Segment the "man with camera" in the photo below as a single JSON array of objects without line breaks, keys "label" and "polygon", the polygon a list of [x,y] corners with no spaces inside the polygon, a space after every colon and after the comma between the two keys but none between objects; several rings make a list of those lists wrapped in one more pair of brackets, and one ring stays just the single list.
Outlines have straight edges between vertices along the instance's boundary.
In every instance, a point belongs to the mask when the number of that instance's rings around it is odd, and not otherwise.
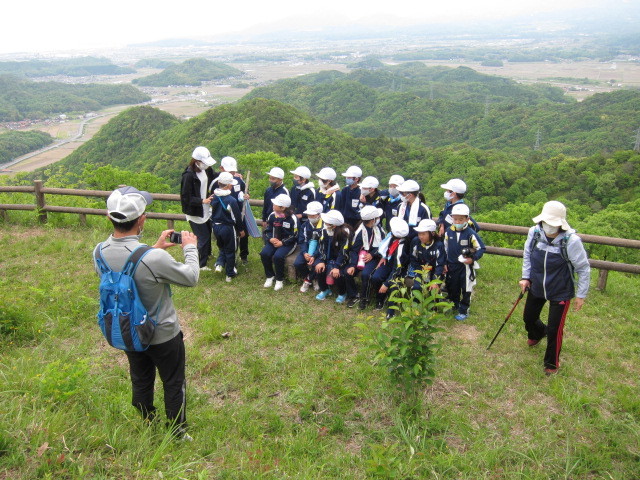
[{"label": "man with camera", "polygon": [[[168,240],[171,234],[175,235],[174,230],[165,230],[147,254],[141,259],[133,277],[142,303],[150,316],[157,323],[149,348],[144,351],[125,351],[129,362],[132,387],[132,403],[142,414],[144,419],[150,422],[156,418],[156,408],[154,404],[154,385],[157,368],[163,384],[165,409],[168,425],[175,437],[187,440],[192,439],[186,432],[186,407],[185,352],[183,337],[171,295],[170,284],[190,287],[196,285],[200,272],[196,235],[184,230],[180,238],[185,260],[180,264],[165,250],[177,244]],[[146,218],[145,209],[152,201],[151,194],[127,186],[114,190],[107,200],[107,216],[115,228],[111,236],[95,248],[93,257],[96,271],[100,276],[100,269],[95,261],[97,249],[113,272],[121,271],[130,254],[141,245],[140,238]]]}]

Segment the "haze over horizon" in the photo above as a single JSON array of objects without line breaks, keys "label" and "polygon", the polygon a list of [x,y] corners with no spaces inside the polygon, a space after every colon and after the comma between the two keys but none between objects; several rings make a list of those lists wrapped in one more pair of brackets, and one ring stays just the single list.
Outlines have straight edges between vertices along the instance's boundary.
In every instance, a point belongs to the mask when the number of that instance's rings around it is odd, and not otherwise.
[{"label": "haze over horizon", "polygon": [[165,6],[147,1],[126,3],[122,0],[114,0],[102,11],[89,10],[81,0],[62,0],[62,2],[41,4],[35,7],[27,2],[12,2],[5,6],[5,24],[0,32],[0,53],[51,54],[57,52],[123,47],[130,44],[151,42],[171,38],[186,38],[202,40],[221,39],[224,35],[260,33],[285,27],[319,28],[334,25],[383,25],[396,26],[426,23],[448,23],[507,19],[511,17],[559,13],[569,10],[630,5],[633,0],[523,0],[517,3],[510,0],[489,0],[482,2],[471,0],[451,0],[447,2],[426,2],[417,5],[411,0],[399,0],[392,3],[379,0],[343,2],[336,0],[327,0],[320,4],[302,4],[293,0],[277,0],[268,3],[260,2],[215,4],[201,0],[190,0],[179,6]]}]

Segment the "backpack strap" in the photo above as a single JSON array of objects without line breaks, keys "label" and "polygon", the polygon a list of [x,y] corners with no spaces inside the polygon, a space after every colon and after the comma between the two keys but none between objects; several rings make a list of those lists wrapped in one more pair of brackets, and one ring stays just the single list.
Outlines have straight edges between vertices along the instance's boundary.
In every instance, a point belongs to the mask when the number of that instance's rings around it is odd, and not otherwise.
[{"label": "backpack strap", "polygon": [[[568,263],[571,270],[573,276],[573,266],[570,261],[568,256],[567,247],[569,239],[572,233],[565,232],[561,240],[560,245],[560,252],[563,259]],[[541,233],[538,227],[535,228],[530,248],[530,252],[533,252],[541,236]]]},{"label": "backpack strap", "polygon": [[111,269],[102,255],[101,251],[103,243],[100,243],[96,248],[95,252],[94,253],[94,258],[102,274],[109,272]]},{"label": "backpack strap", "polygon": [[141,245],[134,250],[129,256],[123,267],[122,271],[133,277],[140,261],[153,247],[146,245]]}]

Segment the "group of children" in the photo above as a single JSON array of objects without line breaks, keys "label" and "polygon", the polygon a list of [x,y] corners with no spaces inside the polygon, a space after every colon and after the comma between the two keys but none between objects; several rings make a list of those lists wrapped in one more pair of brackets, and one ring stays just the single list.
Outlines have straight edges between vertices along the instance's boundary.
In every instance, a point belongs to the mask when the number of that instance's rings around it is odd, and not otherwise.
[{"label": "group of children", "polygon": [[[364,177],[359,166],[350,166],[343,174],[346,185],[342,190],[336,181],[337,172],[328,166],[314,175],[320,180],[316,190],[309,167],[300,166],[291,172],[295,181],[290,191],[284,184],[285,172],[277,166],[268,172],[270,186],[265,190],[262,217],[264,245],[260,254],[266,278],[264,288],[284,289],[285,263],[288,256],[295,255],[294,265],[297,276],[303,281],[299,291],[306,292],[313,286],[318,301],[335,295],[335,302],[364,310],[373,299],[375,309],[383,309],[398,280],[413,279],[413,289],[421,289],[423,283],[436,279],[443,280],[449,300],[454,302],[457,320],[467,319],[476,268],[485,248],[464,199],[466,185],[461,179],[453,179],[442,186],[446,203],[437,220],[433,218],[416,181],[395,174],[390,177],[387,189],[379,190],[379,180],[372,176]],[[236,277],[235,254],[239,246],[241,262],[246,263],[248,254],[247,225],[243,220],[242,207],[246,198],[244,183],[233,157],[223,157],[217,177],[211,168],[215,162],[205,147],[197,147],[183,175],[181,193],[183,209],[198,239],[201,269],[208,271],[207,260],[211,253],[211,231],[215,236],[219,251],[215,267],[217,273],[225,269],[227,283]],[[388,307],[387,316],[393,316],[395,309]],[[437,282],[428,288],[441,288]]]},{"label": "group of children", "polygon": [[[373,299],[375,309],[383,309],[387,303],[387,317],[393,316],[396,311],[388,300],[399,279],[412,278],[414,289],[421,289],[423,283],[436,279],[444,281],[448,298],[454,303],[457,320],[466,320],[478,261],[484,253],[485,247],[463,199],[467,187],[461,179],[452,179],[444,185],[446,203],[436,223],[433,219],[417,182],[397,175],[390,176],[388,189],[379,190],[379,181],[373,176],[363,177],[360,167],[351,166],[342,174],[347,185],[341,189],[336,182],[337,173],[328,166],[316,174],[321,184],[316,191],[308,167],[293,169],[294,185],[289,193],[283,183],[284,171],[276,167],[268,171],[270,185],[265,192],[262,215],[264,247],[260,253],[266,277],[264,287],[280,290],[284,287],[285,263],[287,257],[297,251],[294,263],[297,277],[303,281],[299,291],[305,293],[313,287],[318,301],[335,295],[335,302],[364,310]],[[441,288],[436,281],[429,288]]]}]

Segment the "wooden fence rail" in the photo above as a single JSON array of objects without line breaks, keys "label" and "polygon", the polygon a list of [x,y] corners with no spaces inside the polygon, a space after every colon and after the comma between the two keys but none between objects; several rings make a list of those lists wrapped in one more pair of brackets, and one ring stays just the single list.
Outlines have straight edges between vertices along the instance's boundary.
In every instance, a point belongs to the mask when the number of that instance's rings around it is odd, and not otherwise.
[{"label": "wooden fence rail", "polygon": [[[106,209],[55,206],[46,204],[45,195],[70,195],[75,196],[107,198],[113,192],[100,190],[87,190],[60,188],[46,188],[41,180],[35,180],[33,186],[0,186],[0,193],[33,193],[35,197],[35,204],[0,204],[0,217],[6,219],[8,210],[37,211],[40,222],[45,223],[47,219],[47,213],[52,212],[72,214],[79,214],[81,224],[86,224],[86,215],[93,215],[106,216]],[[640,274],[640,265],[613,262],[589,259],[590,265],[600,271],[597,289],[605,290],[608,271],[616,271],[628,273]],[[640,240],[590,235],[581,233],[577,235],[586,243],[605,245],[626,248],[640,249]],[[507,225],[479,222],[481,229],[485,231],[521,235],[527,235],[529,227]],[[155,212],[147,212],[147,218],[154,219],[166,220],[169,228],[174,228],[174,221],[186,221],[186,216],[182,214]],[[487,246],[487,253],[504,256],[522,258],[523,250]],[[163,201],[180,201],[180,196],[176,194],[152,193],[153,200]],[[263,200],[250,199],[249,204],[253,206],[260,206],[264,204]]]}]

